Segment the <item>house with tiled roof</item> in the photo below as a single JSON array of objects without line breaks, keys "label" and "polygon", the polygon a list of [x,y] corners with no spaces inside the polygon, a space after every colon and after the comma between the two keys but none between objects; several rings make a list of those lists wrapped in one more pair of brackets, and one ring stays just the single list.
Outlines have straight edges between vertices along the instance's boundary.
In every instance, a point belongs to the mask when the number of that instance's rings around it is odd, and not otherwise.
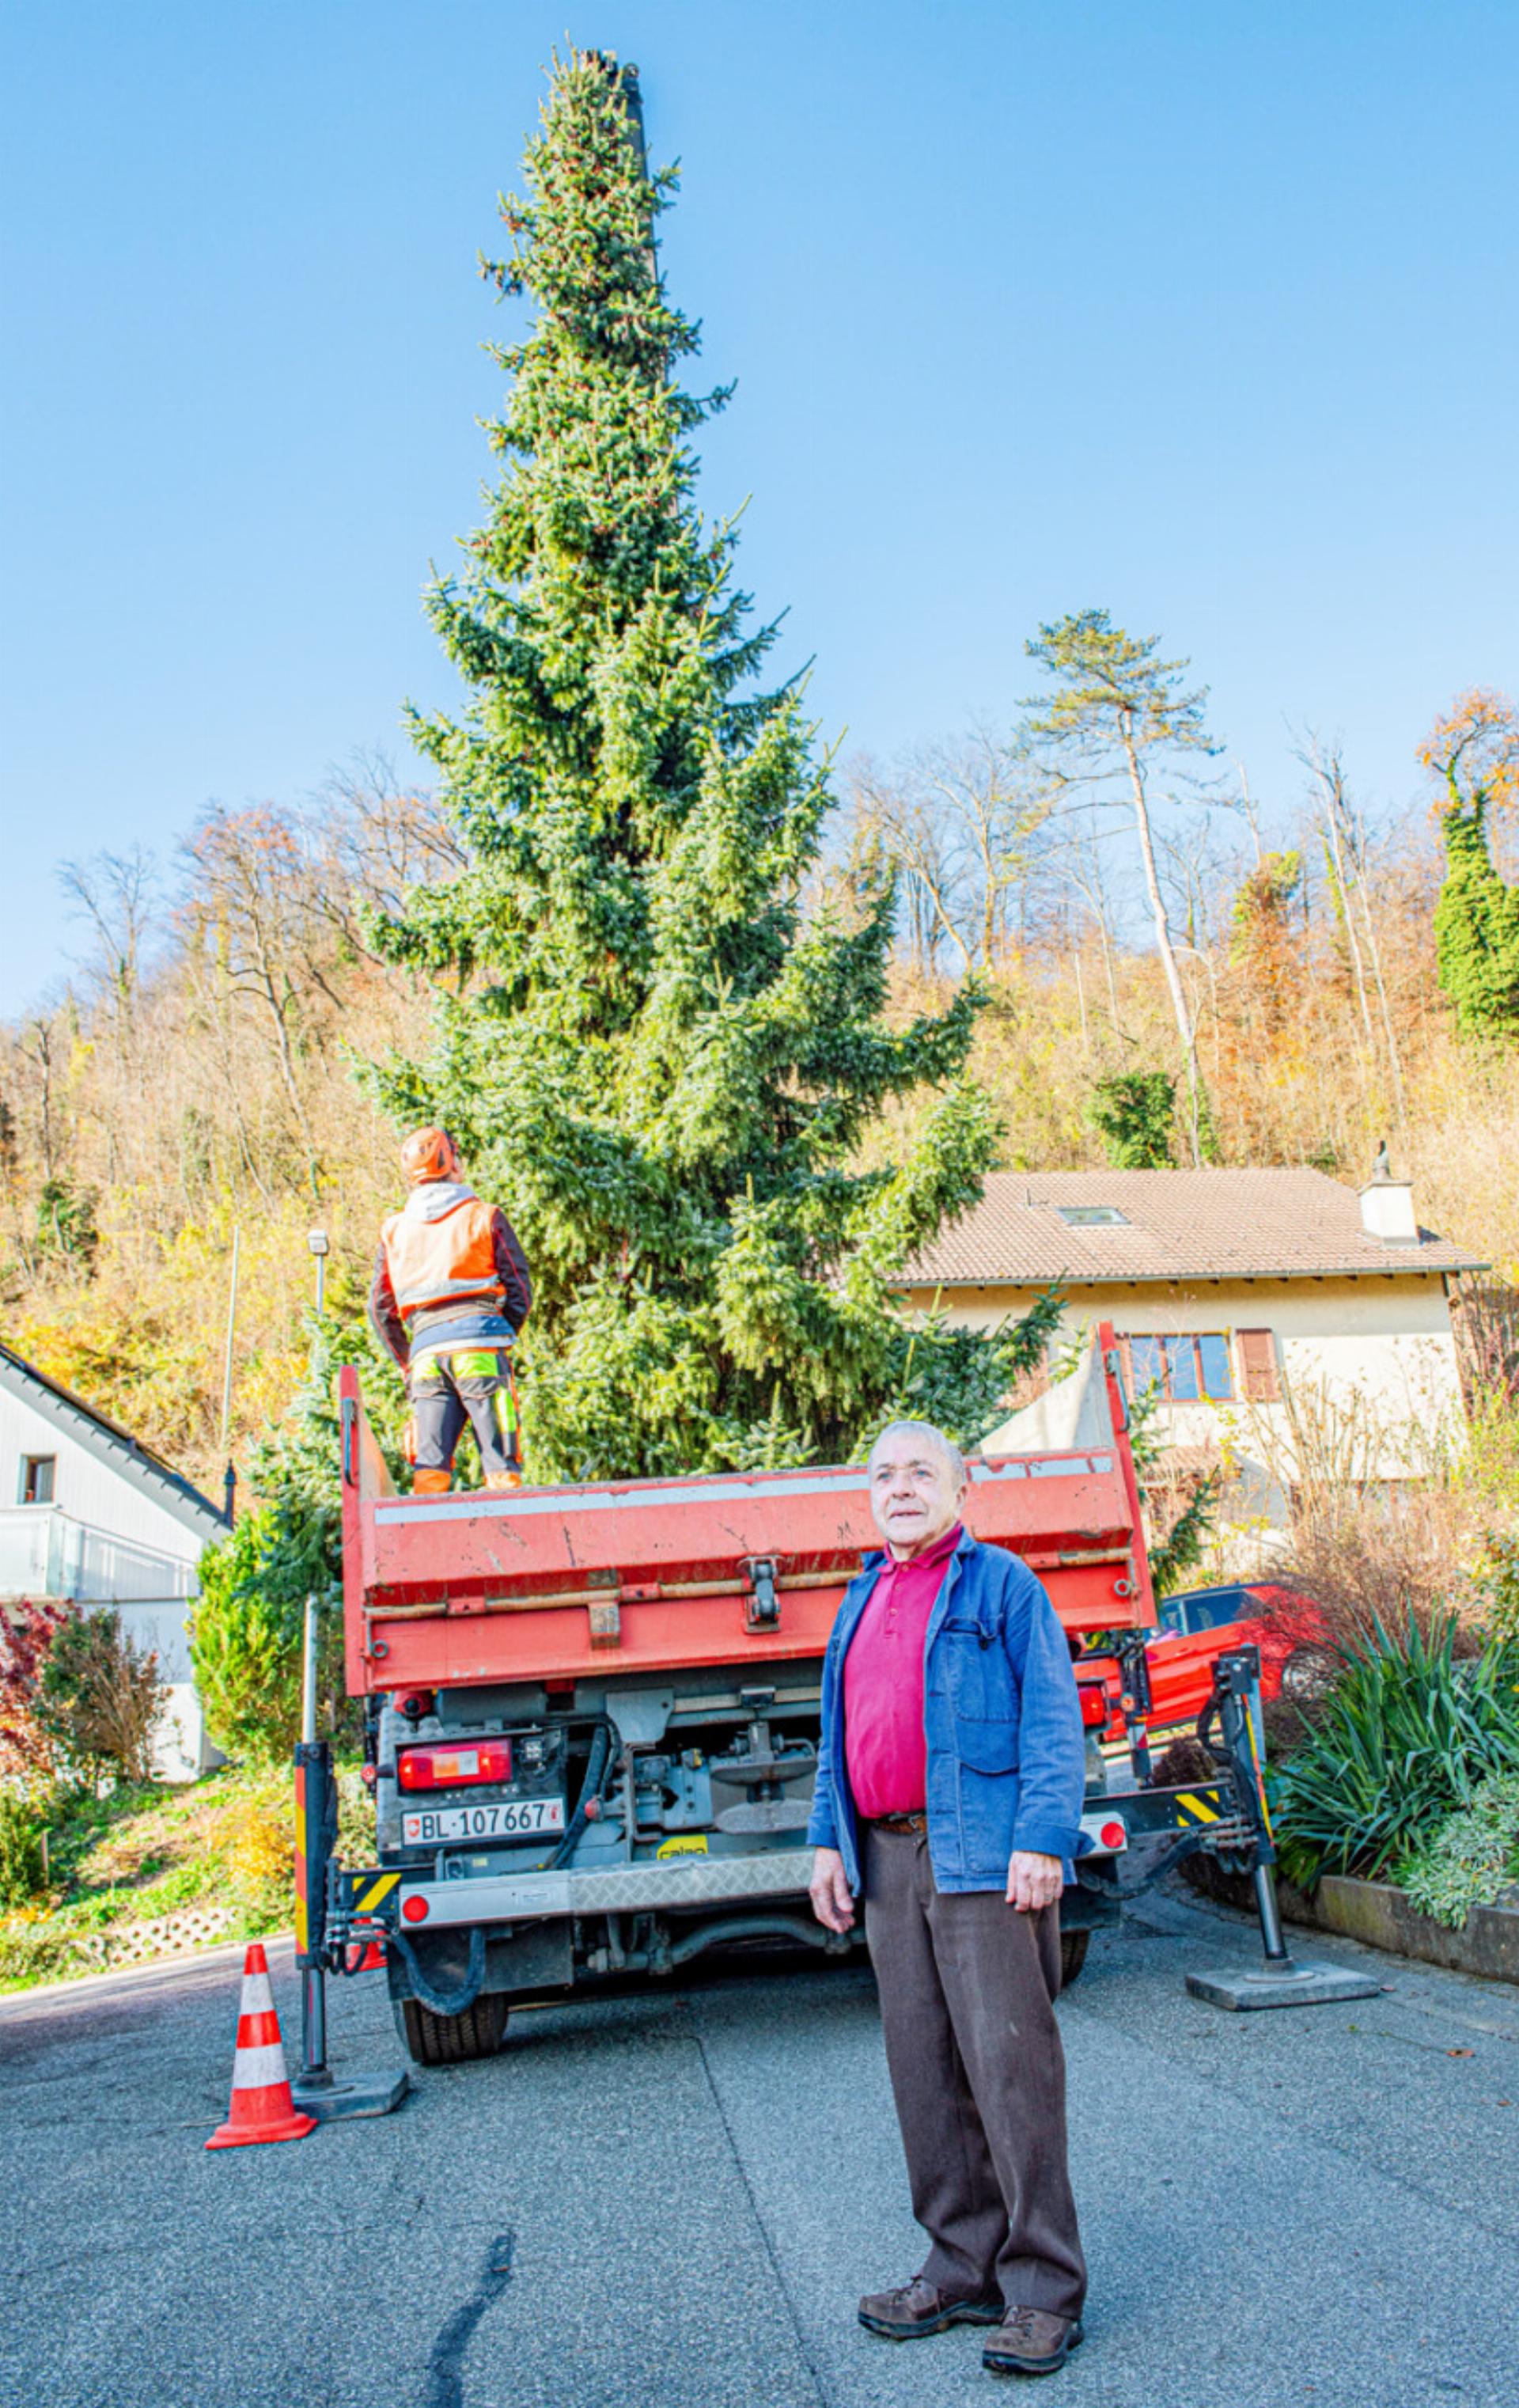
[{"label": "house with tiled roof", "polygon": [[901,1284],[910,1307],[942,1310],[953,1325],[986,1327],[1026,1310],[1039,1293],[1057,1284],[1063,1297],[1063,1344],[1103,1321],[1113,1325],[1129,1395],[1150,1394],[1168,1467],[1179,1478],[1215,1469],[1225,1475],[1237,1516],[1280,1523],[1294,1482],[1338,1455],[1344,1475],[1391,1482],[1419,1477],[1465,1416],[1451,1304],[1453,1283],[1487,1268],[1478,1257],[1417,1223],[1410,1183],[1381,1173],[1358,1192],[1311,1168],[1005,1172],[990,1175],[982,1199],[908,1265]]}]

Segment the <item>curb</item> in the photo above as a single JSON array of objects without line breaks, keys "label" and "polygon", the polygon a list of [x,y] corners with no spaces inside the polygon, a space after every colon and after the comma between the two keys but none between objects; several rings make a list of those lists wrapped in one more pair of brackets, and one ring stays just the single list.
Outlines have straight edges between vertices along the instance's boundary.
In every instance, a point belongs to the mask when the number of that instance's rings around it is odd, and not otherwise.
[{"label": "curb", "polygon": [[1478,1977],[1519,1985],[1519,1909],[1493,1906],[1472,1908],[1463,1928],[1454,1929],[1416,1912],[1403,1892],[1391,1885],[1347,1876],[1325,1875],[1311,1898],[1278,1881],[1278,1895],[1283,1918],[1305,1927],[1343,1936],[1382,1950]]},{"label": "curb", "polygon": [[[1416,1912],[1403,1892],[1393,1885],[1344,1875],[1325,1875],[1313,1894],[1297,1889],[1278,1873],[1275,1886],[1283,1921],[1315,1931],[1349,1938],[1362,1944],[1478,1978],[1519,1985],[1519,1906],[1484,1906],[1471,1910],[1463,1928],[1455,1930]],[[1186,1882],[1198,1894],[1252,1916],[1255,1911],[1249,1881],[1210,1866],[1211,1879]],[[1194,1871],[1191,1864],[1181,1869],[1183,1881]]]}]

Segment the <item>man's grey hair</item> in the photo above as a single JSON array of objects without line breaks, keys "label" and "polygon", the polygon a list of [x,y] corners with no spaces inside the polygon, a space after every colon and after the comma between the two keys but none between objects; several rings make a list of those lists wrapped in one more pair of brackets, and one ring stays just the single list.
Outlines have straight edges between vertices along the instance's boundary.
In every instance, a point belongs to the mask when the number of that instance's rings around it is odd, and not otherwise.
[{"label": "man's grey hair", "polygon": [[870,1451],[868,1464],[872,1469],[878,1450],[890,1439],[907,1438],[930,1447],[939,1454],[949,1470],[953,1484],[958,1487],[967,1484],[967,1474],[965,1457],[956,1443],[934,1425],[922,1420],[904,1419],[891,1422],[877,1435]]}]

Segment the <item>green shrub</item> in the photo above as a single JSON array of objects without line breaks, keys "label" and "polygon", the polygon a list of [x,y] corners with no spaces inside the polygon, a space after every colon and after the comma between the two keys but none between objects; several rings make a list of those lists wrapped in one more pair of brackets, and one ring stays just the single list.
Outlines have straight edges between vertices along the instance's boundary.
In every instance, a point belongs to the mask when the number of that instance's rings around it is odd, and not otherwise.
[{"label": "green shrub", "polygon": [[166,1696],[166,1684],[159,1677],[156,1651],[139,1646],[122,1628],[120,1614],[113,1607],[71,1612],[55,1631],[43,1662],[36,1693],[36,1718],[72,1772],[94,1776],[103,1766],[128,1783],[151,1779],[153,1731]]},{"label": "green shrub", "polygon": [[66,1927],[56,1918],[23,1919],[12,1917],[0,1926],[0,1988],[8,1989],[64,1977],[68,1972],[98,1970],[87,1957],[81,1960]]},{"label": "green shrub", "polygon": [[0,1790],[0,1912],[23,1903],[42,1889],[44,1880],[43,1832],[45,1820],[35,1805],[15,1791]]},{"label": "green shrub", "polygon": [[1297,1885],[1311,1888],[1326,1871],[1380,1874],[1397,1856],[1421,1849],[1453,1811],[1470,1808],[1483,1784],[1496,1777],[1519,1775],[1519,1695],[1514,1650],[1495,1646],[1479,1657],[1455,1660],[1455,1616],[1446,1616],[1426,1639],[1413,1622],[1395,1638],[1379,1620],[1370,1638],[1342,1650],[1343,1668],[1313,1729],[1273,1784],[1283,1870]]},{"label": "green shrub", "polygon": [[1403,1857],[1395,1868],[1395,1879],[1421,1913],[1458,1929],[1473,1906],[1491,1903],[1510,1881],[1519,1876],[1519,1777],[1504,1775],[1482,1784],[1469,1807],[1445,1817],[1424,1845]]},{"label": "green shrub", "polygon": [[298,1734],[301,1698],[302,1600],[272,1573],[280,1534],[276,1510],[264,1506],[243,1514],[227,1539],[206,1552],[199,1568],[199,1593],[191,1626],[191,1655],[208,1730],[216,1744],[233,1755],[272,1756],[290,1749]]}]

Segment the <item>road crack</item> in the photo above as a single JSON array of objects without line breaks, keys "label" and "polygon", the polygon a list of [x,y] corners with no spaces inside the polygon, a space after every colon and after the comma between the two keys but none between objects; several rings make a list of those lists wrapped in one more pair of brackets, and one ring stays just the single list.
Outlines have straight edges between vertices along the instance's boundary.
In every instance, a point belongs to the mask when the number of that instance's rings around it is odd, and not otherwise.
[{"label": "road crack", "polygon": [[428,2357],[427,2385],[421,2408],[463,2408],[463,2362],[480,2319],[505,2290],[511,2278],[515,2243],[514,2231],[509,2228],[492,2241],[486,2251],[484,2265],[474,2290],[441,2328]]}]

